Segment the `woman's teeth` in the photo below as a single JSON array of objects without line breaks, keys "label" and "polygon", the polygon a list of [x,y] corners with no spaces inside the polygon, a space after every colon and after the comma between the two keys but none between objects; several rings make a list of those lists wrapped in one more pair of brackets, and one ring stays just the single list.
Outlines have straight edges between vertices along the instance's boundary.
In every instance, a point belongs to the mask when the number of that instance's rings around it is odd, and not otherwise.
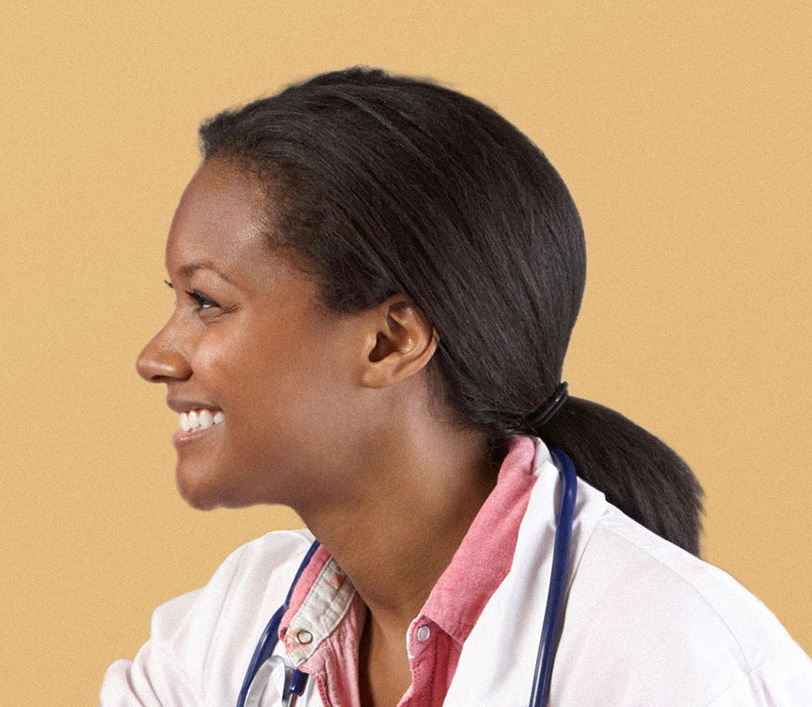
[{"label": "woman's teeth", "polygon": [[221,423],[224,419],[224,414],[220,411],[212,411],[208,409],[200,409],[198,410],[191,410],[187,412],[180,413],[179,418],[179,426],[185,432],[201,428],[205,429]]}]

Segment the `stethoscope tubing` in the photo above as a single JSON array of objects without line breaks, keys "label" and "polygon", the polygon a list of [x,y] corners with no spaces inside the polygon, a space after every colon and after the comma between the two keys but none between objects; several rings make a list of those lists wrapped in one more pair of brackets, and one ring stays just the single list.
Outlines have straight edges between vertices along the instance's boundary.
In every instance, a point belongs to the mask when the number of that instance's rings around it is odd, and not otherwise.
[{"label": "stethoscope tubing", "polygon": [[577,477],[575,468],[569,457],[558,449],[550,449],[551,453],[556,460],[562,481],[561,501],[555,535],[553,556],[550,580],[544,619],[537,657],[534,678],[529,707],[544,707],[548,703],[553,663],[558,641],[564,610],[568,576],[568,569],[575,505],[577,494]]},{"label": "stethoscope tubing", "polygon": [[[550,451],[557,464],[562,482],[561,500],[555,534],[550,581],[529,707],[544,707],[548,704],[552,670],[564,611],[571,540],[577,494],[577,477],[575,468],[569,457],[560,450],[551,447]],[[253,654],[238,697],[237,707],[244,707],[250,687],[261,665],[269,658],[277,643],[280,623],[290,604],[295,587],[319,546],[319,541],[314,541],[302,561],[291,584],[284,604],[278,608],[266,626]],[[303,692],[307,681],[307,673],[294,670],[286,690],[290,707]]]},{"label": "stethoscope tubing", "polygon": [[[244,707],[250,687],[261,665],[269,658],[277,643],[280,623],[290,604],[294,590],[304,570],[308,565],[320,544],[317,540],[313,542],[302,560],[290,587],[283,605],[278,608],[266,626],[256,647],[244,679],[238,698],[237,707]],[[300,671],[294,671],[287,691],[292,695],[298,696],[303,692],[307,679],[306,674]]]}]

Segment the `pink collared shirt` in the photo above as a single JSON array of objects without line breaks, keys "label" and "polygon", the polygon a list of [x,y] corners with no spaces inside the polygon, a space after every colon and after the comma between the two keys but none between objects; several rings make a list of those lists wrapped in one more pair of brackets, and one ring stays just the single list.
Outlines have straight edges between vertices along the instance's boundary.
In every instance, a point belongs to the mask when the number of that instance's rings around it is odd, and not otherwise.
[{"label": "pink collared shirt", "polygon": [[[489,599],[510,570],[520,526],[536,479],[533,474],[535,448],[532,438],[516,436],[510,439],[508,452],[500,468],[496,485],[475,518],[448,566],[436,583],[419,615],[411,622],[405,642],[412,676],[411,685],[397,707],[434,707],[442,704],[456,669],[463,645]],[[314,679],[325,707],[359,707],[360,703],[358,682],[359,666],[358,653],[367,608],[328,551],[320,546],[298,582],[290,606],[280,625],[280,638],[291,661]]]}]

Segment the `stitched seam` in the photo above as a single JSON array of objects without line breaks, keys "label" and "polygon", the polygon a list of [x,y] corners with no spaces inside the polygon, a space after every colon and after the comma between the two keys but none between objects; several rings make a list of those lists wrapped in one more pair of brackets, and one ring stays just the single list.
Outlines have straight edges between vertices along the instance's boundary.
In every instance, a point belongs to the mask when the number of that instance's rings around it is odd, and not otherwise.
[{"label": "stitched seam", "polygon": [[[757,670],[760,670],[769,665],[777,663],[781,664],[783,661],[776,659],[767,660],[755,667],[751,667],[747,672],[726,684],[722,691],[715,696],[708,703],[703,703],[702,707],[713,707],[713,704],[723,697],[734,687],[743,682],[751,682],[753,677]],[[799,661],[792,661],[793,664]]]},{"label": "stitched seam", "polygon": [[[567,595],[569,594],[576,574],[584,556],[587,548],[592,540],[599,524],[602,522],[608,510],[605,508],[601,515],[596,519],[588,536],[585,540],[577,556],[574,564],[569,571],[569,575],[567,587]],[[558,530],[556,526],[556,532]]]}]

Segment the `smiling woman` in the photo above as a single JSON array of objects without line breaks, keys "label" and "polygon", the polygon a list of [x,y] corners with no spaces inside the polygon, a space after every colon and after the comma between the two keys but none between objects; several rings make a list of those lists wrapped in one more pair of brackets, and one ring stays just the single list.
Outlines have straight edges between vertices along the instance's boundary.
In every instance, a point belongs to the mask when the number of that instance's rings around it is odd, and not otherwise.
[{"label": "smiling woman", "polygon": [[201,128],[204,160],[182,195],[166,244],[166,266],[177,301],[171,318],[137,358],[141,377],[167,386],[169,406],[179,414],[177,480],[181,495],[197,509],[284,503],[299,513],[309,530],[269,534],[237,550],[204,587],[156,610],[151,638],[134,659],[111,665],[102,690],[102,705],[319,705],[324,707],[543,704],[602,705],[802,705],[812,690],[812,664],[766,608],[728,575],[698,559],[701,489],[685,463],[657,438],[609,409],[568,395],[560,373],[585,286],[585,245],[579,215],[563,181],[536,146],[498,114],[476,101],[431,83],[359,68],[323,75],[209,120]]},{"label": "smiling woman", "polygon": [[178,300],[172,318],[139,355],[138,372],[148,381],[167,384],[169,406],[182,416],[173,440],[178,451],[177,480],[182,496],[195,508],[232,507],[260,503],[284,503],[298,508],[297,495],[314,469],[323,468],[327,460],[308,453],[314,431],[318,429],[323,442],[338,418],[348,425],[351,414],[348,404],[352,382],[347,373],[348,337],[356,333],[347,320],[331,316],[319,305],[315,283],[268,250],[264,229],[264,197],[254,182],[232,164],[215,160],[205,163],[190,182],[177,210],[167,242],[166,265]]}]

